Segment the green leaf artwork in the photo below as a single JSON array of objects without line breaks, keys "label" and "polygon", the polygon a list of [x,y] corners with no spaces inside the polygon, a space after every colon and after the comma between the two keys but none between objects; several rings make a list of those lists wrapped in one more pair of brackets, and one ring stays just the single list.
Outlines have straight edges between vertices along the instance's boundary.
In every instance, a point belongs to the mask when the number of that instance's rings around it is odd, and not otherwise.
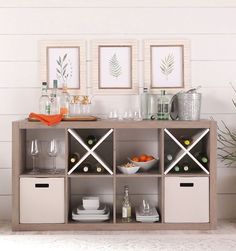
[{"label": "green leaf artwork", "polygon": [[67,55],[69,54],[65,53],[62,58],[60,55],[56,61],[57,63],[57,69],[56,67],[57,74],[57,78],[63,83],[67,83],[69,77],[72,77],[72,66],[71,62],[68,58]]},{"label": "green leaf artwork", "polygon": [[116,52],[111,58],[109,61],[109,63],[110,75],[116,78],[118,78],[122,73],[122,68],[117,57]]},{"label": "green leaf artwork", "polygon": [[166,77],[167,82],[168,80],[169,75],[173,72],[174,68],[174,63],[175,63],[174,59],[175,59],[173,54],[168,54],[168,56],[167,56],[163,59],[161,59],[161,63],[160,67],[162,74],[164,74]]}]

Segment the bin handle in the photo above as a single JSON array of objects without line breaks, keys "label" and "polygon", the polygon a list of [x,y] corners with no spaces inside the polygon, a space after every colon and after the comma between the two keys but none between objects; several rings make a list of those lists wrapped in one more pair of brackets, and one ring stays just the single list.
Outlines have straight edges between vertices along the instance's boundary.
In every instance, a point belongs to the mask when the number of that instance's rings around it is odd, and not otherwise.
[{"label": "bin handle", "polygon": [[35,188],[48,188],[49,186],[49,184],[47,183],[36,183],[35,186]]},{"label": "bin handle", "polygon": [[180,183],[180,187],[193,187],[194,185],[194,183]]}]

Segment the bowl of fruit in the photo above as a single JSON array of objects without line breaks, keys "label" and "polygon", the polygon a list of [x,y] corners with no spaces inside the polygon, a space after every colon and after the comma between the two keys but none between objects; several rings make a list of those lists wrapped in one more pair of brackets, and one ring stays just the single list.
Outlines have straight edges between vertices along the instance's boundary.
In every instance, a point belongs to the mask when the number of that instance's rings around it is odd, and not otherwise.
[{"label": "bowl of fruit", "polygon": [[151,155],[144,154],[137,156],[133,156],[132,158],[128,158],[130,162],[134,164],[135,165],[140,166],[140,170],[144,171],[148,171],[150,169],[158,162],[158,158],[155,158]]},{"label": "bowl of fruit", "polygon": [[117,166],[117,167],[119,170],[121,172],[125,174],[135,174],[140,168],[140,166],[130,162],[127,163],[122,165]]}]

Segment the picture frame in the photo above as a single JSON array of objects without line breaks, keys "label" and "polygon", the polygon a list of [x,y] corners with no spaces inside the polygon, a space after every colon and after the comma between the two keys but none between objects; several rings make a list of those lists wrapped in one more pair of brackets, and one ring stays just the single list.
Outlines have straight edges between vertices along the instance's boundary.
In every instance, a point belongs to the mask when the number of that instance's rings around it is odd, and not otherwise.
[{"label": "picture frame", "polygon": [[77,94],[86,94],[86,48],[85,41],[79,40],[75,41],[62,41],[59,40],[55,41],[41,41],[41,82],[47,82],[49,89],[53,89],[53,81],[54,79],[58,80],[58,88],[62,90],[63,84],[67,85],[68,90],[73,91]]},{"label": "picture frame", "polygon": [[93,94],[138,94],[137,71],[137,40],[98,40],[92,42],[92,68],[93,76],[92,80],[93,86]]},{"label": "picture frame", "polygon": [[156,93],[160,92],[160,89],[167,89],[174,92],[182,89],[186,89],[190,87],[190,44],[188,40],[144,40],[144,65],[145,69],[144,74],[145,81],[145,86],[149,88],[151,93]]}]

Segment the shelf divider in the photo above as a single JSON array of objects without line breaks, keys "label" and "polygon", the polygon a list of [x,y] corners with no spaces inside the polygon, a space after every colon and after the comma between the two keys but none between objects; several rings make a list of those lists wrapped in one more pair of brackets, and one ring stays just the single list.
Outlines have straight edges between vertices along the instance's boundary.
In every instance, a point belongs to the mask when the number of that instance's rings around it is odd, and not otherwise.
[{"label": "shelf divider", "polygon": [[113,129],[111,129],[95,144],[91,149],[85,144],[83,140],[78,134],[75,130],[71,129],[68,129],[68,132],[84,147],[87,151],[83,157],[78,161],[68,173],[70,175],[85,159],[90,155],[91,155],[108,171],[112,176],[113,172],[100,157],[100,156],[93,151],[110,135],[113,131]]},{"label": "shelf divider", "polygon": [[165,175],[168,174],[171,169],[186,155],[189,155],[190,159],[191,157],[195,163],[207,174],[209,174],[209,172],[190,152],[199,141],[209,132],[209,128],[205,129],[203,132],[199,132],[198,134],[194,136],[194,140],[192,144],[187,148],[184,147],[169,130],[165,128],[164,130],[166,134],[168,134],[177,145],[181,148],[183,152],[181,154],[181,150],[175,159],[168,167],[165,171],[164,173]]}]

